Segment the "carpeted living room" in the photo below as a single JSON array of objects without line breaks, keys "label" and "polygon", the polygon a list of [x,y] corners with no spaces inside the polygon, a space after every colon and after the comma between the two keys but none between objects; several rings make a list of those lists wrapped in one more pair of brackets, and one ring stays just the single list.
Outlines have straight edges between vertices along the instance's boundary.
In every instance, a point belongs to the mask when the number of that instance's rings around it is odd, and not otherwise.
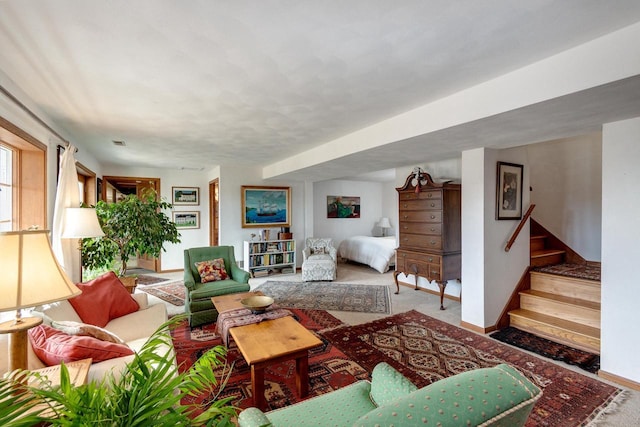
[{"label": "carpeted living room", "polygon": [[[534,407],[526,426],[580,426],[587,425],[620,426],[635,425],[640,415],[638,408],[639,394],[602,380],[592,373],[573,365],[556,361],[473,332],[460,327],[460,302],[445,298],[445,310],[439,310],[439,296],[404,285],[396,296],[392,270],[382,274],[362,264],[341,262],[336,282],[318,282],[319,292],[307,290],[307,299],[300,295],[300,273],[250,279],[251,290],[272,291],[279,306],[288,308],[300,323],[320,338],[324,345],[309,352],[309,397],[318,396],[370,377],[373,369],[380,362],[387,362],[419,387],[464,371],[491,366],[506,362],[518,368],[543,391],[543,396]],[[207,349],[222,342],[214,323],[190,329],[185,322],[172,333],[176,354],[182,370],[188,367]],[[294,361],[286,361],[267,368],[265,375],[265,396],[268,410],[285,407],[300,401],[296,391]],[[148,292],[151,301],[165,303],[170,315],[181,314],[185,308],[180,304],[182,273],[151,274],[146,274],[135,292]],[[234,343],[230,342],[228,361],[234,363],[233,372],[220,397],[233,397],[233,403],[243,409],[252,406],[251,373]],[[339,288],[333,296],[327,294],[331,285]],[[324,300],[331,309],[325,310],[317,306]],[[358,287],[372,287],[374,291],[358,292]],[[206,402],[209,396],[199,396],[193,401]],[[317,283],[306,283],[307,289]],[[354,286],[349,294],[348,285]]]}]

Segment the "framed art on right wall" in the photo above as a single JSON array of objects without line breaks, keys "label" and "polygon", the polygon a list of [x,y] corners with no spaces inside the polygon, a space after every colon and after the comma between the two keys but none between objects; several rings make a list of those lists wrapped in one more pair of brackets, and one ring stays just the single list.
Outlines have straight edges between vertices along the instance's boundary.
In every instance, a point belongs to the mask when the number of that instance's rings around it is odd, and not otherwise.
[{"label": "framed art on right wall", "polygon": [[523,175],[523,165],[504,162],[497,162],[497,169],[496,194],[496,220],[518,220],[522,218]]}]

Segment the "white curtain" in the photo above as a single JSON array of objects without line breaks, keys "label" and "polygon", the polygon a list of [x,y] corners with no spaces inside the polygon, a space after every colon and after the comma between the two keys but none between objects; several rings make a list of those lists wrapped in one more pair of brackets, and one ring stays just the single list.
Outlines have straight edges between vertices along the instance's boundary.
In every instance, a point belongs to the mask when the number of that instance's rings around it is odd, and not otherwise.
[{"label": "white curtain", "polygon": [[60,160],[60,164],[54,211],[53,224],[51,232],[52,247],[58,261],[65,271],[71,280],[75,283],[81,282],[81,262],[77,239],[73,239],[61,238],[65,225],[65,209],[68,207],[80,207],[80,193],[78,183],[76,164],[74,156],[76,149],[73,145],[68,145],[62,155]]}]

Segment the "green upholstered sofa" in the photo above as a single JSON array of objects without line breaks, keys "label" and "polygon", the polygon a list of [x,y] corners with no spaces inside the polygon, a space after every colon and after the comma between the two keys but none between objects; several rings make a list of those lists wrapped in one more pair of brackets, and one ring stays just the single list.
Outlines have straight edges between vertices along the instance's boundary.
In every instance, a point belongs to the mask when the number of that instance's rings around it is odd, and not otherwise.
[{"label": "green upholstered sofa", "polygon": [[256,408],[249,408],[241,412],[238,420],[240,427],[275,426],[408,426],[412,425],[455,426],[500,426],[511,427],[524,425],[534,405],[543,392],[513,367],[505,364],[469,371],[441,380],[419,389],[401,374],[386,363],[380,363],[373,369],[371,381],[360,381],[335,391],[312,398],[290,406],[265,413]]},{"label": "green upholstered sofa", "polygon": [[[211,297],[227,294],[250,291],[248,282],[250,274],[236,265],[233,246],[216,246],[214,247],[205,247],[191,248],[184,250],[184,284],[186,288],[185,293],[185,311],[189,317],[189,323],[191,327],[213,322],[217,319],[218,313],[211,301]],[[224,280],[202,283],[195,263],[212,260],[222,258],[229,278]]]}]

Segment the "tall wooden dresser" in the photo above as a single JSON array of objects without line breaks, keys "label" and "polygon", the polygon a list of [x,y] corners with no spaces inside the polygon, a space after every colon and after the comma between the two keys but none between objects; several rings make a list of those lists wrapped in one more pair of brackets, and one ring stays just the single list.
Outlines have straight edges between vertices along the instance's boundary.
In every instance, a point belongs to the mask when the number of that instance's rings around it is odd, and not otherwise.
[{"label": "tall wooden dresser", "polygon": [[394,278],[399,294],[398,275],[401,273],[415,275],[415,289],[418,289],[418,276],[423,277],[438,284],[440,292],[440,309],[444,310],[443,300],[445,287],[449,279],[461,279],[461,184],[450,181],[435,183],[429,174],[419,169],[408,176],[403,187],[396,188],[399,194],[399,246],[396,252],[396,264]]}]

